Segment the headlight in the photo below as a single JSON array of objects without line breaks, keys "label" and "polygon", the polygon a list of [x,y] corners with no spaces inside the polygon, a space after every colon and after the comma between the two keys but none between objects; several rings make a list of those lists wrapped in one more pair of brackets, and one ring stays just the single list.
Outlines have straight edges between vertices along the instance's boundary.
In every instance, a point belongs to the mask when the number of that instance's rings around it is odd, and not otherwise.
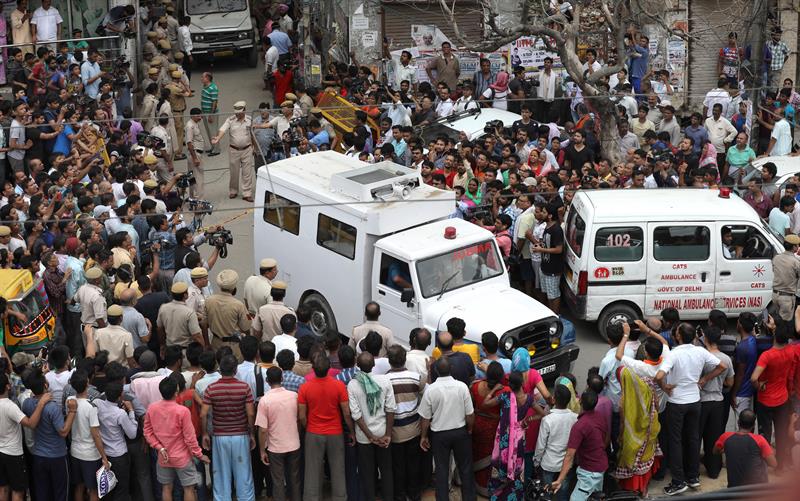
[{"label": "headlight", "polygon": [[513,350],[515,343],[515,339],[510,336],[505,339],[503,344],[506,351],[509,352]]},{"label": "headlight", "polygon": [[552,336],[557,336],[559,330],[558,327],[558,322],[554,322],[550,324],[548,334],[549,332],[549,336],[554,337]]},{"label": "headlight", "polygon": [[249,30],[245,31],[239,32],[238,37],[240,40],[243,39],[248,39],[252,38],[252,30]]},{"label": "headlight", "polygon": [[200,34],[196,34],[192,36],[194,42],[200,42],[204,40],[204,35]]}]

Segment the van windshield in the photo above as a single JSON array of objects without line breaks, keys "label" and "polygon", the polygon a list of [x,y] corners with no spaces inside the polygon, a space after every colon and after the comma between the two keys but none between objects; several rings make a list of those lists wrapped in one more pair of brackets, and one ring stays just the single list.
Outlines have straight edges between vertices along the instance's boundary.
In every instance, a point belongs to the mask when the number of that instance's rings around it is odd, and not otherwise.
[{"label": "van windshield", "polygon": [[247,6],[246,0],[186,0],[186,10],[189,15],[197,15],[241,11],[245,10]]},{"label": "van windshield", "polygon": [[423,297],[427,298],[501,275],[504,269],[504,263],[498,254],[493,239],[457,249],[438,256],[419,261],[416,266],[421,290]]}]

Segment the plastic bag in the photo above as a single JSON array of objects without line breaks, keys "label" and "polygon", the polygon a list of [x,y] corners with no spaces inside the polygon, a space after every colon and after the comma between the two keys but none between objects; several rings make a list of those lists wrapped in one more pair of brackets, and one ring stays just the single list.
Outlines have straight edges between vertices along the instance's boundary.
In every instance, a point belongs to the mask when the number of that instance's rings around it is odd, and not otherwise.
[{"label": "plastic bag", "polygon": [[102,465],[96,472],[97,489],[99,498],[102,498],[111,492],[117,484],[117,480],[115,474],[110,469],[106,470]]}]

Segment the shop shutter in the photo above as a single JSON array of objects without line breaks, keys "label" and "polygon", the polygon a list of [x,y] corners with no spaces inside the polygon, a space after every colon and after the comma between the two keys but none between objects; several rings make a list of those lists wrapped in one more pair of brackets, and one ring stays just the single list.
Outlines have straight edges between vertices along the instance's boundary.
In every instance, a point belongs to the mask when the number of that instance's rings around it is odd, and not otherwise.
[{"label": "shop shutter", "polygon": [[[448,17],[443,13],[439,4],[436,0],[413,2],[405,1],[401,3],[386,1],[382,3],[384,36],[391,39],[390,50],[398,50],[416,46],[411,37],[411,24],[434,25],[450,39],[455,48],[461,45],[457,40],[453,29]],[[483,15],[478,2],[463,1],[455,4],[455,16],[461,33],[470,41],[478,41],[482,39],[483,33]]]},{"label": "shop shutter", "polygon": [[688,58],[689,62],[688,75],[688,94],[687,105],[689,109],[701,111],[705,93],[716,87],[719,76],[717,72],[717,66],[719,50],[727,44],[727,36],[732,31],[739,33],[739,41],[743,46],[748,43],[742,30],[745,18],[730,11],[731,3],[722,3],[717,0],[689,0],[689,33],[692,38],[689,43]]}]

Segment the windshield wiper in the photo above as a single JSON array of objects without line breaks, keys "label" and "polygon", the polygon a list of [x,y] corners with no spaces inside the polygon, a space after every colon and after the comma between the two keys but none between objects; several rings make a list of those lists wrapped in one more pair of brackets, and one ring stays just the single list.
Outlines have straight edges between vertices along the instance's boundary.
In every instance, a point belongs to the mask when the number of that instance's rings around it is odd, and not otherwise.
[{"label": "windshield wiper", "polygon": [[439,296],[437,297],[437,301],[441,299],[446,289],[449,284],[460,272],[460,270],[457,270],[454,274],[444,281],[442,287],[441,287]]}]

